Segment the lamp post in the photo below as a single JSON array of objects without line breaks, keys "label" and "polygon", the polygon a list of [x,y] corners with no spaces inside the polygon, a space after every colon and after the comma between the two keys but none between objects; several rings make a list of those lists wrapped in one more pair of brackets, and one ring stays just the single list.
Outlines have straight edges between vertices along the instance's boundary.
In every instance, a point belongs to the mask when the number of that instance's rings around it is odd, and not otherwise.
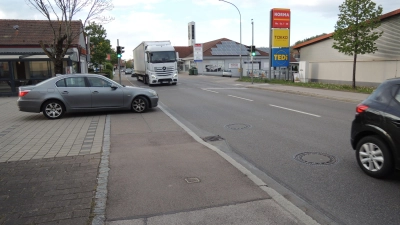
[{"label": "lamp post", "polygon": [[242,57],[241,53],[242,43],[242,39],[241,24],[241,14],[239,10],[233,3],[223,0],[218,0],[221,1],[228,3],[232,5],[238,10],[240,18],[240,45],[239,49],[240,61],[240,80],[242,77],[243,72],[242,67]]}]

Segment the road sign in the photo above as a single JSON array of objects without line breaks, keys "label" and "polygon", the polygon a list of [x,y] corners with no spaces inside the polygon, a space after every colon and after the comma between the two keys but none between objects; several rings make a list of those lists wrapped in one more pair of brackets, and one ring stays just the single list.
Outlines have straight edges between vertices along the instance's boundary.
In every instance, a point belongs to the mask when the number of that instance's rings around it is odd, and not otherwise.
[{"label": "road sign", "polygon": [[203,60],[203,44],[194,44],[193,47],[193,53],[194,61],[197,62],[202,62]]}]

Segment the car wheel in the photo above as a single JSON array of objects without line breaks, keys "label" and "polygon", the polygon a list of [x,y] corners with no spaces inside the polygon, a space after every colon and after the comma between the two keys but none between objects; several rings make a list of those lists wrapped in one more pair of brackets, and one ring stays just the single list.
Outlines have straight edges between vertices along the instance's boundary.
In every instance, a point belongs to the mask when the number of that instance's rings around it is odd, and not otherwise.
[{"label": "car wheel", "polygon": [[42,109],[43,114],[49,119],[57,119],[61,118],[64,114],[65,112],[65,108],[63,104],[59,101],[55,100],[51,100],[46,102],[45,102]]},{"label": "car wheel", "polygon": [[141,96],[137,96],[132,102],[131,106],[133,111],[138,113],[142,113],[147,111],[149,107],[149,105],[148,101],[145,97]]},{"label": "car wheel", "polygon": [[361,139],[358,143],[356,149],[356,158],[359,165],[364,172],[370,176],[377,178],[382,178],[390,174],[394,170],[393,159],[389,150],[383,141],[379,137],[375,136],[368,136]]}]

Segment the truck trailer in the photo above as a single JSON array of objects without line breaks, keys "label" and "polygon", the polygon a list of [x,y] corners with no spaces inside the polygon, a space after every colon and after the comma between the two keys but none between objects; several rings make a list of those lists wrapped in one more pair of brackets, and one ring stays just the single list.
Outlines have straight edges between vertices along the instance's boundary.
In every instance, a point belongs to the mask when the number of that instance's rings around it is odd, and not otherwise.
[{"label": "truck trailer", "polygon": [[161,84],[166,83],[176,85],[178,81],[177,59],[175,50],[170,41],[144,41],[136,47],[133,51],[134,61],[134,71],[138,81],[141,81],[150,86],[154,84]]}]

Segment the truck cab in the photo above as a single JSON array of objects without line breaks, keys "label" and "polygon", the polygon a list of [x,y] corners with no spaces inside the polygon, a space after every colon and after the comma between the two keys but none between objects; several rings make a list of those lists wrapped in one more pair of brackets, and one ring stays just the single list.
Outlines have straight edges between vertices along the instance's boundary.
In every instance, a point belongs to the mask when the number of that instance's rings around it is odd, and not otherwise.
[{"label": "truck cab", "polygon": [[177,58],[175,50],[170,41],[145,41],[140,44],[133,50],[135,71],[134,75],[137,75],[137,80],[142,81],[146,84],[150,85],[167,83],[169,84],[176,85],[178,81]]},{"label": "truck cab", "polygon": [[175,49],[171,45],[163,46],[151,45],[146,47],[145,51],[147,64],[146,67],[146,73],[148,77],[148,85],[155,84],[169,83],[175,85],[176,85],[178,80],[177,64],[176,55]]}]

